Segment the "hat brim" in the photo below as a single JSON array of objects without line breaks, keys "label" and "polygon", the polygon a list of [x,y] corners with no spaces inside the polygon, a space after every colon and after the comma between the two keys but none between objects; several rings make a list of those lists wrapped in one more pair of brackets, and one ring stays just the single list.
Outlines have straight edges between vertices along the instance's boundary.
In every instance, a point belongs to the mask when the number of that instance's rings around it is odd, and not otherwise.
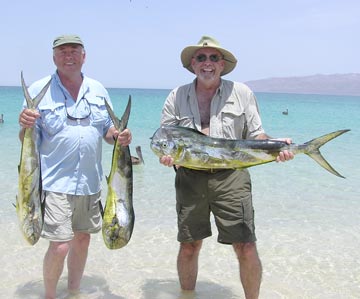
[{"label": "hat brim", "polygon": [[237,63],[237,60],[235,56],[229,51],[223,48],[214,46],[201,46],[197,45],[195,46],[189,46],[183,49],[181,53],[181,59],[183,66],[191,72],[194,73],[194,71],[192,68],[191,64],[191,60],[193,56],[196,51],[202,48],[213,48],[217,50],[222,53],[225,62],[224,66],[224,70],[222,71],[221,75],[225,75],[231,72],[235,67]]},{"label": "hat brim", "polygon": [[78,42],[61,42],[59,43],[54,46],[53,45],[53,49],[54,49],[60,46],[65,45],[79,45],[83,47],[84,49],[84,45],[82,43]]}]

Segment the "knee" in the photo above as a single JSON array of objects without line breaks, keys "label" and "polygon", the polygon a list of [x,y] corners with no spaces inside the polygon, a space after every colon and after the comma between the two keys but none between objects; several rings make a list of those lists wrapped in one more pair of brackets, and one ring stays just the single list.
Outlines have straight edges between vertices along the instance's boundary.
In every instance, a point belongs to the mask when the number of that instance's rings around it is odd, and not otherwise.
[{"label": "knee", "polygon": [[239,243],[233,244],[234,249],[239,260],[242,259],[242,260],[247,259],[245,260],[256,258],[258,258],[258,254],[257,250],[256,243],[252,242],[250,243]]},{"label": "knee", "polygon": [[201,242],[197,241],[196,242],[186,243],[181,243],[180,246],[180,250],[179,255],[190,257],[195,256],[193,255],[198,255],[201,248]]},{"label": "knee", "polygon": [[60,258],[65,258],[69,251],[70,245],[69,247],[69,242],[50,242],[49,248],[48,251],[54,256],[56,256]]},{"label": "knee", "polygon": [[78,248],[85,249],[89,247],[90,241],[90,234],[82,233],[75,233],[75,236],[73,240],[72,241]]}]

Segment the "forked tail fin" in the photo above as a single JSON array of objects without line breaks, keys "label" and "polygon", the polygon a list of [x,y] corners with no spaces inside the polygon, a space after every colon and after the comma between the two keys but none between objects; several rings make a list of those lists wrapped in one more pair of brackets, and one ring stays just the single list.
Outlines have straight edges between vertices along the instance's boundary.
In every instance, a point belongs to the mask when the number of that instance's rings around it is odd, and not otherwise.
[{"label": "forked tail fin", "polygon": [[344,178],[346,178],[345,177],[338,173],[325,159],[320,152],[319,148],[331,140],[351,130],[347,129],[345,130],[339,130],[322,136],[314,139],[305,143],[304,146],[305,148],[304,153],[306,154],[313,159],[321,166],[331,173],[339,177]]},{"label": "forked tail fin", "polygon": [[127,126],[130,114],[131,106],[131,96],[129,95],[128,103],[125,110],[123,115],[121,119],[118,118],[115,114],[106,100],[105,101],[105,105],[108,112],[113,122],[116,129],[121,132],[122,131],[127,128]]},{"label": "forked tail fin", "polygon": [[23,77],[23,72],[21,72],[21,82],[24,95],[25,98],[27,103],[27,107],[31,109],[35,109],[43,98],[47,91],[51,83],[52,78],[47,83],[42,89],[38,95],[33,99],[31,97],[26,86],[25,81]]}]

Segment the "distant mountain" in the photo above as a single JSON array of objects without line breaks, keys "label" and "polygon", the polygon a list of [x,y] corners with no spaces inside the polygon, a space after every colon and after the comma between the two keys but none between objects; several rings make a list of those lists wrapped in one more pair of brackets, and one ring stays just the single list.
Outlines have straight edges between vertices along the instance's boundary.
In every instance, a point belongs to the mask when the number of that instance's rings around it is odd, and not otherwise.
[{"label": "distant mountain", "polygon": [[360,96],[360,74],[356,73],[352,73],[350,74],[339,74],[325,75],[319,74],[310,76],[296,77],[279,77],[244,82],[255,92],[291,93],[310,94],[344,95]]}]

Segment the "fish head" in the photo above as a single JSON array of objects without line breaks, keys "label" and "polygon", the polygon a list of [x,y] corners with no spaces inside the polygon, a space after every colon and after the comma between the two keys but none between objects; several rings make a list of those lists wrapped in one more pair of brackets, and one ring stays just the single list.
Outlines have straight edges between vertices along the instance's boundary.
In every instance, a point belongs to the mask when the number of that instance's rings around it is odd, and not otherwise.
[{"label": "fish head", "polygon": [[178,152],[179,148],[178,147],[178,143],[176,143],[172,137],[172,136],[165,127],[160,127],[154,134],[151,138],[150,147],[153,152],[159,157],[170,155],[169,156],[175,157]]}]

